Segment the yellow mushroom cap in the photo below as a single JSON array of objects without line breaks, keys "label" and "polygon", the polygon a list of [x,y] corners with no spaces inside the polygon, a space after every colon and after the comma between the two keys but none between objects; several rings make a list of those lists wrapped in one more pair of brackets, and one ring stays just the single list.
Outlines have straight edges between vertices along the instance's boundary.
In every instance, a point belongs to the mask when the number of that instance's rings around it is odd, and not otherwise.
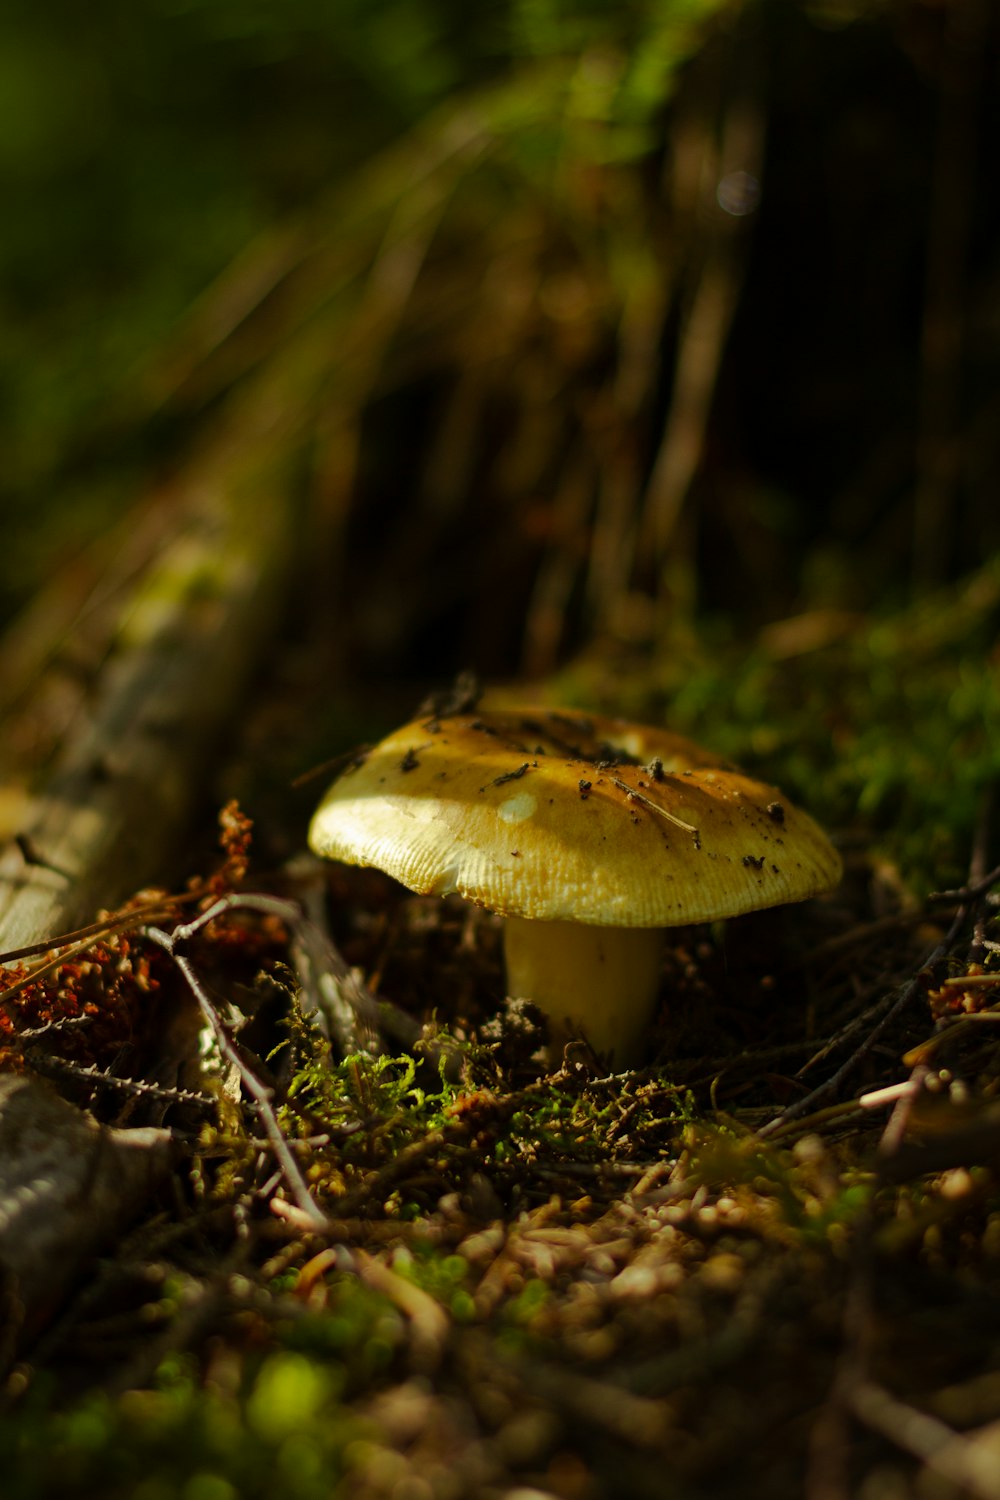
[{"label": "yellow mushroom cap", "polygon": [[309,842],[316,853],[349,863],[377,867],[420,894],[456,893],[503,916],[621,927],[660,927],[704,922],[809,897],[836,884],[842,871],[838,854],[812,818],[792,806],[775,788],[752,779],[679,735],[617,719],[524,709],[423,718],[407,724],[354,761],[330,787],[310,823]]}]

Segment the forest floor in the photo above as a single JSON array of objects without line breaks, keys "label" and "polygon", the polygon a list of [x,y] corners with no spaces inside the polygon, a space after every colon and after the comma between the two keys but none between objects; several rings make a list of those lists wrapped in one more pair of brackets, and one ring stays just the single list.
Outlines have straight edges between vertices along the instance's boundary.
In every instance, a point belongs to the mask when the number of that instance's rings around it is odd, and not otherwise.
[{"label": "forest floor", "polygon": [[[247,1065],[275,1091],[277,1121],[302,1173],[290,1184],[231,1060],[198,1065],[191,993],[172,956],[126,927],[18,993],[7,1056],[28,1029],[27,1062],[109,1122],[168,1124],[178,1146],[170,1180],[135,1226],[7,1374],[5,1427],[18,1495],[84,1494],[127,1495],[264,1495],[279,1476],[288,1494],[399,1495],[503,1495],[518,1487],[556,1496],[786,1494],[906,1493],[919,1470],[919,1494],[995,1493],[973,1482],[1000,1413],[997,1154],[992,990],[969,965],[970,945],[996,931],[985,888],[874,916],[871,866],[853,850],[844,891],[829,900],[676,936],[649,1068],[611,1077],[580,1043],[551,1074],[538,1066],[539,1031],[530,1014],[503,1007],[497,923],[486,914],[405,893],[374,873],[335,871],[330,909],[343,998],[363,976],[383,1000],[344,1061],[303,1003],[302,946],[283,914],[292,891],[263,913],[218,877],[197,904],[220,913],[183,945],[203,993],[214,997]],[[947,970],[970,974],[969,985],[941,985]]]},{"label": "forest floor", "polygon": [[647,1067],[613,1076],[581,1041],[547,1072],[538,1015],[504,999],[498,920],[453,899],[416,898],[381,875],[289,857],[231,803],[222,813],[221,863],[205,834],[202,877],[138,895],[114,926],[56,954],[26,954],[4,971],[3,1066],[11,1075],[44,1077],[114,1131],[143,1126],[170,1133],[168,1160],[129,1226],[88,1257],[74,1241],[72,1204],[55,1204],[70,1228],[45,1254],[71,1272],[69,1294],[40,1310],[10,1296],[0,1428],[7,1500],[101,1495],[110,1500],[230,1500],[280,1492],[291,1500],[339,1496],[428,1500],[633,1497],[1000,1497],[1000,1222],[996,956],[1000,939],[989,803],[978,797],[979,813],[953,832],[966,846],[967,875],[921,894],[863,826],[839,830],[846,878],[828,898],[672,934]]}]

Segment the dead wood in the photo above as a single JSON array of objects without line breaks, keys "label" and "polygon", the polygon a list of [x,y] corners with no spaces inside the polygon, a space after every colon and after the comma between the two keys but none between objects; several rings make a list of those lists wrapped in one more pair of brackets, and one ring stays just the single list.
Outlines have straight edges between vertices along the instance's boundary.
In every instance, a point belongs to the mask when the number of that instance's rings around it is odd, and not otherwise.
[{"label": "dead wood", "polygon": [[170,1132],[152,1128],[116,1130],[101,1125],[30,1076],[0,1076],[0,1273],[5,1311],[4,1353],[9,1357],[20,1336],[30,1335],[56,1307],[93,1258],[139,1213],[169,1165]]},{"label": "dead wood", "polygon": [[[0,952],[20,948],[91,919],[95,911],[152,880],[162,881],[181,832],[208,783],[212,752],[239,705],[264,643],[276,629],[291,555],[289,502],[281,479],[272,494],[248,477],[250,460],[215,455],[179,484],[163,502],[168,523],[158,545],[132,575],[115,576],[111,607],[102,601],[100,643],[104,658],[92,683],[80,695],[51,768],[0,855]],[[50,671],[66,670],[65,615],[54,609],[57,631]],[[40,663],[48,653],[36,641],[32,647]],[[9,668],[0,679],[17,678]]]}]

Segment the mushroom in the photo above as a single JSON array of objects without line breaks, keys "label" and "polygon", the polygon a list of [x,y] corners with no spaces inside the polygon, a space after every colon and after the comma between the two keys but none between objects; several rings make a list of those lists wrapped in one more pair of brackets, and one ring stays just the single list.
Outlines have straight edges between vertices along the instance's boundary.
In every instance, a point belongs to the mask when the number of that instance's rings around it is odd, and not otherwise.
[{"label": "mushroom", "polygon": [[838,883],[840,858],[816,823],[773,788],[748,777],[712,753],[669,731],[579,713],[508,709],[425,717],[411,722],[353,760],[330,787],[311,821],[309,843],[322,856],[381,869],[417,893],[461,896],[504,917],[508,994],[529,999],[546,1012],[555,1054],[578,1031],[617,1066],[634,1066],[656,1005],[664,927],[704,922],[806,898]]}]

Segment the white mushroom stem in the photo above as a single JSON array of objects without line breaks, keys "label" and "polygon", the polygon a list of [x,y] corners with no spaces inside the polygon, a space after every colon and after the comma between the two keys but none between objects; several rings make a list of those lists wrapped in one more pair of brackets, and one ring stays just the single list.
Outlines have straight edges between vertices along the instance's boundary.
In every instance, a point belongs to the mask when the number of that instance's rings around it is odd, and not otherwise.
[{"label": "white mushroom stem", "polygon": [[564,1044],[572,1034],[584,1034],[596,1052],[607,1057],[617,1069],[634,1066],[643,1059],[642,1043],[654,1014],[658,992],[663,936],[661,929],[604,927],[565,921],[546,921],[507,917],[504,926],[508,995],[533,1001],[549,1018],[552,1059],[558,1061]]}]

